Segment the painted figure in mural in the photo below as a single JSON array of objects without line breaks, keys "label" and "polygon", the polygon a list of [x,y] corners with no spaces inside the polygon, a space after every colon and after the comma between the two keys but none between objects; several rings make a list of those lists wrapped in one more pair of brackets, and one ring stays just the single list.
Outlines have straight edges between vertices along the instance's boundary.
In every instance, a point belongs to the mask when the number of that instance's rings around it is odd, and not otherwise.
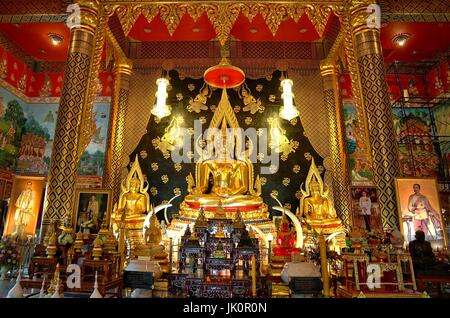
[{"label": "painted figure in mural", "polygon": [[27,188],[22,191],[17,200],[15,206],[16,206],[15,217],[14,215],[15,229],[13,235],[18,235],[20,229],[20,236],[22,237],[25,230],[31,219],[34,215],[33,209],[34,201],[34,194],[32,188],[32,182],[28,181],[27,184]]},{"label": "painted figure in mural", "polygon": [[414,80],[412,78],[408,83],[408,93],[409,97],[417,97],[419,96],[419,92],[416,86],[416,84]]},{"label": "painted figure in mural", "polygon": [[99,203],[97,200],[95,195],[92,195],[87,207],[87,212],[90,217],[90,219],[92,219],[94,228],[99,226],[99,219],[98,221],[99,215]]},{"label": "painted figure in mural", "polygon": [[55,120],[53,114],[51,110],[49,110],[49,111],[45,117],[44,119],[44,123],[53,123]]},{"label": "painted figure in mural", "polygon": [[441,230],[440,226],[440,222],[436,219],[438,214],[433,208],[430,203],[428,198],[420,192],[421,187],[420,184],[414,184],[413,189],[414,193],[409,196],[408,203],[408,209],[414,216],[414,231],[422,230],[427,236],[428,234],[432,235],[430,230],[430,226],[433,226],[436,233],[437,233]]},{"label": "painted figure in mural", "polygon": [[361,194],[361,196],[359,200],[359,206],[361,210],[361,212],[360,212],[364,219],[366,227],[366,231],[371,232],[370,219],[371,211],[371,207],[372,203],[370,197],[367,196],[367,193],[364,189]]}]

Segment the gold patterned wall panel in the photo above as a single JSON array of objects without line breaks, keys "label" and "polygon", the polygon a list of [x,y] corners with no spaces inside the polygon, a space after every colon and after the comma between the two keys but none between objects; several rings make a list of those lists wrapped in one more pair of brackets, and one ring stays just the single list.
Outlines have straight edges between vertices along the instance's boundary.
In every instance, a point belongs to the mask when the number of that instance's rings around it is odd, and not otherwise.
[{"label": "gold patterned wall panel", "polygon": [[[129,92],[128,88],[116,88],[115,96],[113,97],[114,101],[112,104],[115,109],[112,109],[108,134],[109,141],[108,144],[108,148],[106,155],[103,179],[103,187],[112,189],[112,204],[118,203],[120,194],[121,174],[123,158],[123,151],[125,139],[125,122],[127,111]],[[129,76],[127,75],[120,74],[116,76],[127,77]],[[120,85],[121,80],[118,84],[116,87]]]},{"label": "gold patterned wall panel", "polygon": [[[324,103],[323,86],[318,63],[317,68],[311,69],[297,69],[289,70],[289,77],[294,81],[293,90],[295,98],[295,103],[300,113],[300,119],[304,129],[305,133],[311,144],[320,156],[324,158],[324,165],[327,170],[324,177],[324,181],[332,190],[332,177],[330,172],[331,168],[330,160],[328,119],[327,114],[327,109]],[[335,195],[331,193],[332,199]]]},{"label": "gold patterned wall panel", "polygon": [[149,68],[147,69],[135,69],[130,79],[130,88],[126,119],[125,120],[125,138],[122,167],[127,167],[129,163],[129,156],[136,148],[140,140],[147,130],[147,126],[151,115],[151,110],[155,102],[155,93],[157,89],[156,83],[156,79],[160,77],[162,72],[161,68]]},{"label": "gold patterned wall panel", "polygon": [[395,178],[399,175],[398,148],[394,132],[392,114],[387,85],[385,78],[383,57],[379,54],[366,54],[358,58],[358,62],[360,70],[362,90],[367,114],[371,152],[373,162],[374,180],[379,193],[379,200],[381,207],[382,220],[384,228],[399,226],[396,200],[395,184],[394,186]]},{"label": "gold patterned wall panel", "polygon": [[[346,156],[344,140],[343,116],[341,106],[336,104],[336,94],[334,89],[326,89],[324,92],[324,100],[328,112],[330,153],[333,196],[335,206],[337,214],[343,222],[343,225],[348,229],[350,228],[352,223],[351,216],[351,209],[349,189],[350,182],[349,182]],[[337,84],[335,89],[337,90]]]}]

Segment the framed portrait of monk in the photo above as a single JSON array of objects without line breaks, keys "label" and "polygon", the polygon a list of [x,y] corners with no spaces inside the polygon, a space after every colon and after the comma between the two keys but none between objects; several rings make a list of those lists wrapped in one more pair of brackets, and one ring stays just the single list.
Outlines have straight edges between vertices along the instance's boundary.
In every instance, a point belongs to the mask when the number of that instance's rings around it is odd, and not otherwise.
[{"label": "framed portrait of monk", "polygon": [[407,244],[415,239],[415,232],[421,229],[425,234],[425,239],[430,242],[433,249],[441,249],[446,248],[447,244],[445,225],[443,221],[439,198],[437,180],[434,178],[396,178],[395,182],[399,216],[401,230]]},{"label": "framed portrait of monk", "polygon": [[73,220],[73,224],[77,233],[81,230],[83,234],[90,235],[94,235],[98,233],[104,220],[107,226],[109,226],[111,210],[111,190],[107,189],[94,189],[90,188],[88,189],[77,189],[75,196],[75,211]]},{"label": "framed portrait of monk", "polygon": [[369,232],[377,231],[381,233],[383,231],[381,219],[381,212],[379,206],[377,190],[375,186],[350,186],[350,191],[352,206],[352,215],[353,229],[356,229]]}]

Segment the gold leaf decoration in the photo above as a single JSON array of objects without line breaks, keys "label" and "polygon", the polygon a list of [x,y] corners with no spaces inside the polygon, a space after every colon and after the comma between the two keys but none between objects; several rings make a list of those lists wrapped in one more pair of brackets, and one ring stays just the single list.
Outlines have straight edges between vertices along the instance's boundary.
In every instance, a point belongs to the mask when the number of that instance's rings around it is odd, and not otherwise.
[{"label": "gold leaf decoration", "polygon": [[169,179],[167,175],[162,175],[161,178],[162,182],[165,184],[169,182]]},{"label": "gold leaf decoration", "polygon": [[260,177],[260,180],[261,186],[265,186],[267,183],[267,178],[265,177]]},{"label": "gold leaf decoration", "polygon": [[164,22],[169,32],[170,36],[172,36],[179,24],[182,16],[186,13],[186,7],[184,6],[180,6],[176,4],[165,4],[160,7],[160,16],[161,18]]},{"label": "gold leaf decoration", "polygon": [[151,192],[152,196],[156,196],[158,193],[158,191],[156,187],[151,187],[150,190],[150,194]]},{"label": "gold leaf decoration", "polygon": [[297,164],[293,166],[292,171],[297,174],[299,173],[301,169],[300,165]]},{"label": "gold leaf decoration", "polygon": [[252,118],[250,117],[246,117],[245,120],[245,124],[250,125],[252,122]]},{"label": "gold leaf decoration", "polygon": [[269,167],[269,171],[272,173],[276,173],[278,171],[279,167],[276,165],[272,165]]},{"label": "gold leaf decoration", "polygon": [[312,156],[309,152],[305,152],[304,155],[305,159],[309,161],[311,161],[312,157]]},{"label": "gold leaf decoration", "polygon": [[174,195],[181,195],[181,189],[177,187],[178,188],[174,188],[173,191]]},{"label": "gold leaf decoration", "polygon": [[151,167],[153,171],[157,171],[159,168],[159,167],[158,163],[154,162],[152,164],[151,162]]},{"label": "gold leaf decoration", "polygon": [[148,155],[146,150],[142,150],[141,152],[140,150],[140,156],[142,159],[146,159]]},{"label": "gold leaf decoration", "polygon": [[321,36],[322,36],[326,25],[333,9],[329,6],[319,5],[306,5],[305,10],[305,12],[308,17],[314,26],[320,37]]},{"label": "gold leaf decoration", "polygon": [[301,190],[298,190],[297,192],[296,190],[295,197],[300,200],[302,196],[302,194]]},{"label": "gold leaf decoration", "polygon": [[290,203],[285,203],[283,207],[286,209],[291,210],[292,207]]},{"label": "gold leaf decoration", "polygon": [[224,46],[230,35],[230,32],[239,14],[241,9],[241,5],[236,3],[231,4],[223,3],[215,5],[209,4],[205,6],[208,17],[212,23],[218,39],[221,45]]},{"label": "gold leaf decoration", "polygon": [[120,21],[125,36],[129,36],[128,35],[136,21],[142,12],[142,6],[138,5],[139,6],[119,6],[115,11]]},{"label": "gold leaf decoration", "polygon": [[182,165],[179,163],[175,163],[174,166],[175,170],[178,172],[182,170]]},{"label": "gold leaf decoration", "polygon": [[271,192],[271,196],[272,195],[276,197],[278,197],[278,191],[276,190],[272,190]]},{"label": "gold leaf decoration", "polygon": [[290,183],[290,178],[283,178],[282,183],[284,186],[288,186]]}]

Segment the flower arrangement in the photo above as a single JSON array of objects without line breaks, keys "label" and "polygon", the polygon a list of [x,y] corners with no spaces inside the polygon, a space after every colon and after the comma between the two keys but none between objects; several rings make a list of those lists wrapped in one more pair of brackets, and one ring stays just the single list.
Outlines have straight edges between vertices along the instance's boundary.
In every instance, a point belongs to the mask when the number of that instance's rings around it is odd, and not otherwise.
[{"label": "flower arrangement", "polygon": [[372,245],[377,245],[382,243],[383,237],[382,233],[376,230],[372,230],[372,231],[367,233],[366,236],[368,243]]},{"label": "flower arrangement", "polygon": [[10,268],[18,265],[19,263],[19,259],[20,257],[18,247],[16,241],[10,237],[8,237],[0,241],[0,266],[3,267],[8,267]]}]

